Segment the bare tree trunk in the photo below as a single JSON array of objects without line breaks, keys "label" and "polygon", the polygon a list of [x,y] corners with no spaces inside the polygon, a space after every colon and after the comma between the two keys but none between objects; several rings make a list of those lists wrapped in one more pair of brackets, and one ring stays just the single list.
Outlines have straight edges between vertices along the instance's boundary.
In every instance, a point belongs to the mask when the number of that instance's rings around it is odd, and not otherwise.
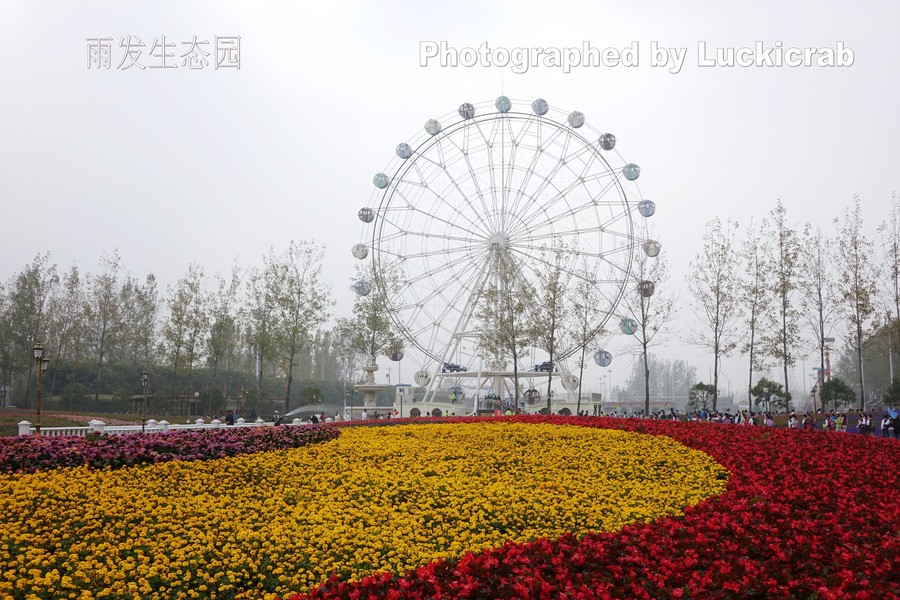
[{"label": "bare tree trunk", "polygon": [[284,414],[289,414],[290,394],[293,378],[293,373],[294,359],[296,352],[295,347],[291,346],[289,357],[288,371],[284,402]]},{"label": "bare tree trunk", "polygon": [[860,321],[858,319],[857,324],[857,347],[859,366],[860,401],[860,411],[865,412],[865,400],[864,377],[864,365],[862,349],[862,330]]},{"label": "bare tree trunk", "polygon": [[649,416],[650,412],[650,401],[649,378],[650,373],[649,370],[647,346],[645,343],[643,349],[644,378],[645,380],[645,395],[644,412],[645,416]]}]

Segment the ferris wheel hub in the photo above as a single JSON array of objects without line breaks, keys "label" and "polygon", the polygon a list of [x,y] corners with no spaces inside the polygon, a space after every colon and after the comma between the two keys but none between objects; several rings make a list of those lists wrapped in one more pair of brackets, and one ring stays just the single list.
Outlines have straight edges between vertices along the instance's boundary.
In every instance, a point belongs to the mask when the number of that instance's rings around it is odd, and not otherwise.
[{"label": "ferris wheel hub", "polygon": [[510,241],[508,236],[500,233],[491,236],[488,240],[488,244],[490,248],[507,249],[509,246]]}]

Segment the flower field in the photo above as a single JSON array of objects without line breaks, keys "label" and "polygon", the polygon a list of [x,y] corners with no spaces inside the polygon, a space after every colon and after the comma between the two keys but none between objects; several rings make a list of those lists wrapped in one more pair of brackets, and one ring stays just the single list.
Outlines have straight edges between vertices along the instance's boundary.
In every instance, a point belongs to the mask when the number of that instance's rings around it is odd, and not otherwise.
[{"label": "flower field", "polygon": [[900,490],[896,464],[900,443],[853,435],[694,423],[530,416],[488,419],[424,419],[417,424],[328,428],[306,443],[272,449],[256,441],[239,450],[234,441],[213,460],[197,460],[203,449],[193,446],[177,460],[113,460],[108,467],[53,467],[52,461],[0,475],[0,596],[16,598],[397,598],[667,598],[671,597],[774,598],[900,598]]}]

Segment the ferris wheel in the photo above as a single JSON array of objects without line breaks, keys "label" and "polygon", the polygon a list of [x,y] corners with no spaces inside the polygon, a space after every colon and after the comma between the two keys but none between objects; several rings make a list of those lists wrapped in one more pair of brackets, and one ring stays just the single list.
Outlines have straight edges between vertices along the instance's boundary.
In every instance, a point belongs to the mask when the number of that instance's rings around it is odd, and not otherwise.
[{"label": "ferris wheel", "polygon": [[[422,374],[475,369],[471,362],[483,357],[484,335],[491,335],[479,310],[479,299],[502,278],[510,290],[538,304],[541,282],[551,268],[559,269],[568,285],[567,309],[589,312],[590,326],[599,332],[613,318],[617,329],[628,319],[617,307],[628,286],[635,284],[632,268],[637,251],[655,257],[661,248],[658,242],[646,238],[646,219],[655,214],[655,203],[642,197],[636,184],[641,168],[620,156],[615,135],[592,128],[583,112],[552,109],[546,100],[518,101],[504,97],[478,104],[464,103],[454,112],[437,119],[429,119],[417,136],[396,146],[392,162],[373,177],[374,190],[369,204],[358,211],[363,225],[363,240],[351,249],[355,258],[371,261],[371,280],[359,280],[355,286],[357,294],[381,293],[397,328],[421,354]],[[574,353],[581,346],[566,342],[555,350],[559,360]],[[591,307],[582,306],[572,290],[588,290]]]}]

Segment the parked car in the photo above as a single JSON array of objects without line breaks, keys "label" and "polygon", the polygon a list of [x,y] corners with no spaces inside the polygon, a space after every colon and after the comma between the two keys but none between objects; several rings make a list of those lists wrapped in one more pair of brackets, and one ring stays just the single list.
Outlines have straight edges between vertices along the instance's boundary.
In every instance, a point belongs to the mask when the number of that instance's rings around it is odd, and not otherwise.
[{"label": "parked car", "polygon": [[466,371],[467,369],[457,364],[453,363],[443,363],[442,370],[443,373],[447,373],[458,372]]},{"label": "parked car", "polygon": [[555,371],[553,363],[549,361],[546,361],[534,366],[534,371],[541,372],[551,372]]}]

